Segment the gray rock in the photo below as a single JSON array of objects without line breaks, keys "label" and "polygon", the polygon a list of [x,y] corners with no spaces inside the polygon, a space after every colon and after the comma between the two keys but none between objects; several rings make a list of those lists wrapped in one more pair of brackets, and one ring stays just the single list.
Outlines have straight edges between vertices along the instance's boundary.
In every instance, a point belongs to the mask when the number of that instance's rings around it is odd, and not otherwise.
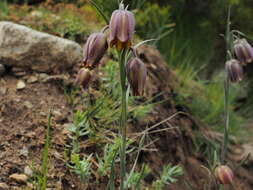
[{"label": "gray rock", "polygon": [[71,68],[75,64],[80,62],[82,58],[82,49],[80,45],[72,41],[44,33],[36,31],[25,26],[3,21],[4,22],[0,22],[0,63],[7,65],[32,69],[32,70],[42,72],[57,72]]}]

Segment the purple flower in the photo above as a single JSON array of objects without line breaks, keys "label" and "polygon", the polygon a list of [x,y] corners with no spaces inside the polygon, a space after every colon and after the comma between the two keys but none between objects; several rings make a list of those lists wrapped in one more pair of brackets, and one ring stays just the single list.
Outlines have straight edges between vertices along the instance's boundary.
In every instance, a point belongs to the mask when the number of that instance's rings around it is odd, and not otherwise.
[{"label": "purple flower", "polygon": [[91,79],[91,74],[90,70],[85,68],[81,68],[80,71],[79,71],[75,81],[76,84],[81,85],[83,89],[86,89],[87,88],[89,83]]},{"label": "purple flower", "polygon": [[228,75],[229,79],[232,83],[236,83],[242,80],[243,76],[243,70],[242,66],[239,61],[235,59],[230,59],[232,60],[227,61],[225,65],[225,69]]},{"label": "purple flower", "polygon": [[135,96],[142,96],[144,93],[145,81],[146,83],[147,70],[146,65],[138,58],[136,57],[132,59],[126,64],[126,71],[128,80],[132,89],[134,97]]},{"label": "purple flower", "polygon": [[104,33],[100,32],[98,33],[94,33],[90,35],[84,47],[83,53],[84,55],[83,61],[84,67],[91,69],[92,69],[95,67],[99,64],[99,62],[105,53],[108,47],[106,35]]},{"label": "purple flower", "polygon": [[237,39],[236,41],[235,39],[234,46],[234,52],[237,58],[240,62],[244,64],[249,63],[253,61],[253,50],[252,46],[248,43],[246,39]]},{"label": "purple flower", "polygon": [[110,31],[110,35],[109,40],[110,46],[114,46],[115,45],[118,50],[127,49],[131,47],[133,35],[134,33],[135,23],[135,19],[133,13],[127,10],[123,9],[118,9],[120,10],[115,10],[112,14],[109,26]]},{"label": "purple flower", "polygon": [[234,175],[232,171],[228,166],[224,165],[221,165],[215,168],[215,176],[217,180],[220,184],[232,184],[234,180]]}]

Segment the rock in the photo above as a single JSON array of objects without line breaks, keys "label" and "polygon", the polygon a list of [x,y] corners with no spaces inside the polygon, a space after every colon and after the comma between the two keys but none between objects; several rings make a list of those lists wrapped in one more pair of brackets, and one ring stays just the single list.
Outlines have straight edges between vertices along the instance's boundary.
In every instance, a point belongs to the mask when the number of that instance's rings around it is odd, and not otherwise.
[{"label": "rock", "polygon": [[27,79],[27,83],[34,83],[38,81],[38,78],[35,76],[31,76]]},{"label": "rock", "polygon": [[23,147],[20,151],[20,155],[27,157],[28,157],[29,152],[27,147]]},{"label": "rock", "polygon": [[39,75],[39,79],[42,81],[46,80],[45,79],[49,77],[50,76],[45,73],[40,73]]},{"label": "rock", "polygon": [[2,76],[5,72],[6,70],[4,65],[0,64],[0,76]]},{"label": "rock", "polygon": [[30,177],[32,177],[33,176],[33,172],[31,168],[28,166],[27,165],[24,169],[24,174],[25,174]]},{"label": "rock", "polygon": [[24,68],[17,67],[13,67],[12,69],[13,75],[17,77],[21,77],[26,75],[26,70],[25,72]]},{"label": "rock", "polygon": [[26,83],[25,85],[24,81],[21,80],[17,82],[17,84],[16,89],[19,90],[24,89],[26,87]]},{"label": "rock", "polygon": [[9,186],[5,183],[0,183],[0,190],[9,190]]},{"label": "rock", "polygon": [[16,173],[11,175],[10,174],[9,178],[16,181],[16,182],[21,183],[26,183],[28,179],[28,177],[24,174],[18,174]]},{"label": "rock", "polygon": [[75,64],[80,62],[82,58],[82,49],[80,45],[72,41],[44,33],[36,31],[27,27],[9,22],[2,21],[0,24],[0,62],[6,65],[17,67],[27,68],[31,69],[35,71],[44,72],[57,72],[71,68]]},{"label": "rock", "polygon": [[2,86],[0,86],[0,94],[1,96],[6,94],[7,90],[7,88]]},{"label": "rock", "polygon": [[31,102],[27,101],[24,102],[25,107],[29,109],[33,108],[33,106]]}]

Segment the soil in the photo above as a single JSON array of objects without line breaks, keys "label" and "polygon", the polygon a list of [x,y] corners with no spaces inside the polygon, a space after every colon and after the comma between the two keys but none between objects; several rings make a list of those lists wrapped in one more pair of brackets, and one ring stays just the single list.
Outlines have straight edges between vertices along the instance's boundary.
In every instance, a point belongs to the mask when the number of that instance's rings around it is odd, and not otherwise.
[{"label": "soil", "polygon": [[[32,189],[32,177],[27,181],[20,182],[9,177],[13,174],[24,174],[27,167],[33,165],[36,169],[41,165],[42,155],[49,112],[52,110],[52,125],[51,134],[52,142],[49,154],[49,175],[48,188],[60,190],[105,189],[106,183],[106,179],[102,179],[99,185],[95,183],[96,176],[95,173],[89,184],[82,184],[77,176],[68,169],[64,155],[67,143],[69,145],[69,133],[66,128],[67,124],[71,122],[72,108],[68,103],[64,94],[63,81],[59,78],[33,72],[27,73],[23,76],[17,77],[10,71],[0,78],[0,186],[0,190],[5,184],[5,189]],[[210,131],[207,128],[200,120],[191,116],[190,112],[186,107],[176,104],[175,99],[176,94],[175,89],[178,84],[177,77],[166,65],[158,51],[148,46],[144,46],[140,51],[140,56],[147,65],[149,70],[145,99],[156,97],[154,101],[163,101],[163,103],[156,105],[152,111],[146,118],[141,121],[136,121],[129,125],[128,135],[140,132],[149,127],[168,118],[177,113],[175,116],[159,125],[160,132],[149,134],[146,144],[151,144],[147,150],[142,150],[138,163],[148,163],[152,169],[152,173],[144,179],[147,183],[151,183],[154,179],[160,175],[163,165],[170,163],[175,164],[179,164],[184,167],[184,174],[175,185],[166,187],[165,189],[172,190],[172,189],[183,190],[188,189],[183,181],[188,181],[193,185],[195,189],[205,189],[205,187],[210,181],[209,173],[202,165],[207,165],[208,159],[202,152],[208,147],[204,146],[198,150],[195,143],[199,133],[207,140],[219,143],[221,135]],[[234,185],[235,189],[246,190],[253,189],[253,183],[252,162],[250,158],[243,166],[239,166],[235,171],[236,179]],[[235,144],[231,147],[229,164],[235,168],[236,164],[240,162],[245,152],[242,145]],[[69,78],[69,73],[62,74],[64,80],[71,84],[78,66],[71,71]],[[24,81],[26,85],[23,89],[17,89],[17,84],[20,80]],[[32,75],[37,80],[30,83],[28,82]],[[132,163],[133,158],[129,157],[129,168]],[[93,144],[90,150],[97,151]],[[231,190],[231,185],[226,187]],[[250,144],[247,149],[251,150]]]}]

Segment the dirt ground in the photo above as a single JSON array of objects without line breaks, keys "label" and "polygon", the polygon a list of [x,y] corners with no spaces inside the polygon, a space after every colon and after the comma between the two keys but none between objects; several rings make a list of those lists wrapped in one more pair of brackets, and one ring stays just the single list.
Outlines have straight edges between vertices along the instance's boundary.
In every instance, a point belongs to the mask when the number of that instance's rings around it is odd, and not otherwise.
[{"label": "dirt ground", "polygon": [[[77,176],[68,169],[64,158],[64,151],[69,140],[68,135],[67,125],[71,120],[71,115],[72,111],[65,97],[61,81],[55,79],[46,74],[32,73],[27,73],[23,76],[16,76],[10,71],[0,78],[0,189],[28,189],[33,186],[31,184],[31,179],[25,180],[12,179],[11,175],[29,173],[27,167],[33,165],[35,168],[40,166],[48,117],[50,109],[52,109],[53,118],[52,123],[52,143],[49,156],[49,181],[48,188],[60,190],[99,189],[103,190],[107,181],[102,182],[100,185],[93,183],[83,186]],[[130,125],[130,132],[141,132],[149,124],[150,126],[163,120],[178,112],[183,112],[187,114],[180,114],[169,121],[162,124],[159,129],[175,126],[180,129],[175,129],[150,135],[150,141],[154,143],[150,148],[157,151],[142,151],[139,163],[149,163],[153,172],[145,179],[148,184],[161,173],[162,166],[167,163],[178,164],[182,165],[185,170],[185,174],[176,185],[165,188],[170,190],[174,189],[183,190],[187,189],[183,181],[188,180],[198,189],[204,189],[204,185],[209,183],[209,174],[201,165],[207,161],[201,152],[197,152],[194,145],[195,131],[208,134],[203,124],[198,120],[190,115],[187,109],[175,103],[173,99],[174,93],[173,89],[177,84],[177,80],[174,73],[167,68],[165,63],[158,52],[152,48],[145,46],[140,52],[141,57],[148,65],[149,74],[146,92],[147,99],[162,92],[165,92],[156,99],[165,100],[163,104],[155,106],[152,114],[147,117],[144,122],[136,123]],[[244,167],[239,167],[236,172],[236,176],[235,189],[242,190],[248,190],[253,189],[253,181],[252,162]],[[231,164],[239,161],[231,159]],[[25,85],[19,81],[24,81]]]}]

